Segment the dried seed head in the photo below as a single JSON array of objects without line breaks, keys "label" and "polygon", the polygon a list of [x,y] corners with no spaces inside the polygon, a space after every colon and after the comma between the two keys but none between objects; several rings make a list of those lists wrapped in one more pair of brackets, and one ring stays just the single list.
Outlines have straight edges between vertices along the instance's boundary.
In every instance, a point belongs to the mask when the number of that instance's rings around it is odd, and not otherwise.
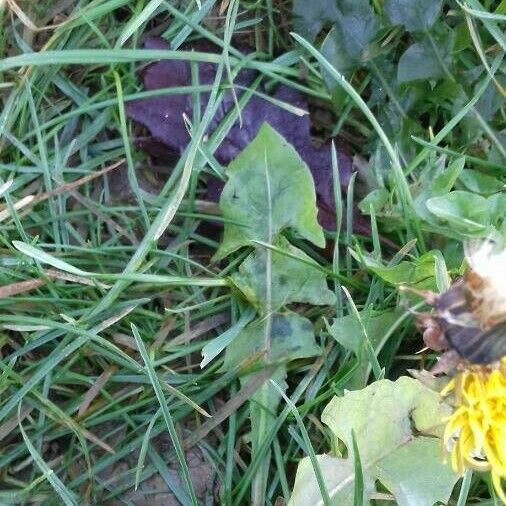
[{"label": "dried seed head", "polygon": [[[435,310],[431,317],[419,318],[419,325],[424,335],[424,341],[431,348],[437,351],[444,349],[455,350],[465,362],[470,364],[489,365],[501,360],[506,354],[506,251],[489,241],[478,243],[465,244],[466,258],[470,268],[463,278],[459,279],[447,290],[439,295],[432,294],[429,298],[424,291],[419,293]],[[440,334],[444,333],[444,339]]]},{"label": "dried seed head", "polygon": [[466,288],[470,295],[469,303],[482,328],[488,329],[506,320],[506,249],[499,247],[490,241],[486,241],[479,244],[475,242],[465,244],[466,259],[471,270],[466,274]]}]

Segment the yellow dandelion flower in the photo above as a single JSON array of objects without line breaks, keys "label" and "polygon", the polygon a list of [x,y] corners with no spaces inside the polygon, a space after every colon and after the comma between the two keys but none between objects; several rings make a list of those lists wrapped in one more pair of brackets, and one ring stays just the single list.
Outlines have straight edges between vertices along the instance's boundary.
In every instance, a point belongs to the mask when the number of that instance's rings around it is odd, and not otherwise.
[{"label": "yellow dandelion flower", "polygon": [[453,414],[448,418],[444,436],[445,445],[451,449],[451,460],[452,466],[456,472],[462,475],[466,468],[482,471],[490,471],[494,487],[499,498],[506,504],[506,494],[502,486],[502,480],[506,480],[506,356],[496,366],[471,366],[466,370],[460,371],[444,390],[441,395],[448,395],[453,390],[456,408]]}]

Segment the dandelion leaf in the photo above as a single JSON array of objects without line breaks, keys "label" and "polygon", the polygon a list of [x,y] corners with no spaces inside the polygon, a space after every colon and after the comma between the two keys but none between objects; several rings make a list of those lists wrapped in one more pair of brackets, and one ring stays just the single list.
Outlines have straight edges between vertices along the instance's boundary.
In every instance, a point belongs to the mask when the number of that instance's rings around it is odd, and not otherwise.
[{"label": "dandelion leaf", "polygon": [[[283,306],[294,302],[307,303],[315,305],[329,305],[335,303],[335,294],[328,289],[325,273],[318,269],[318,265],[310,257],[281,237],[277,245],[279,249],[289,253],[290,257],[278,251],[269,251],[265,248],[258,248],[246,258],[239,268],[239,272],[232,275],[232,280],[250,302],[263,313],[278,310]],[[267,267],[269,252],[271,267],[269,276],[267,272]]]},{"label": "dandelion leaf", "polygon": [[304,238],[323,248],[325,244],[323,231],[317,220],[316,194],[313,179],[307,166],[294,149],[279,133],[265,122],[256,137],[230,164],[227,171],[229,178],[223,190],[220,200],[220,205],[225,221],[223,240],[215,256],[216,261],[221,259],[241,247],[251,245],[254,240],[273,243],[282,231],[288,228],[295,230]]},{"label": "dandelion leaf", "polygon": [[[321,351],[320,347],[315,343],[313,326],[310,320],[291,312],[281,314],[277,313],[270,316],[270,362],[279,364],[291,360],[319,355]],[[249,323],[235,339],[232,346],[227,347],[223,369],[230,370],[242,362],[259,354],[260,359],[264,350],[264,338],[266,330],[267,320],[263,319]]]},{"label": "dandelion leaf", "polygon": [[[354,430],[361,462],[364,481],[363,494],[363,503],[367,505],[375,489],[375,484],[378,480],[394,497],[398,506],[431,506],[439,501],[446,504],[458,477],[444,461],[440,437],[443,429],[443,419],[449,412],[440,395],[413,378],[402,377],[395,382],[384,380],[378,381],[361,390],[345,392],[344,396],[333,398],[323,411],[322,420],[330,429],[334,436],[345,444],[348,449],[349,458],[340,458],[329,455],[319,455],[318,460],[333,505],[345,506],[354,504],[354,468],[352,434]],[[289,506],[301,506],[309,504],[318,504],[322,497],[309,458],[306,457],[300,462]]]},{"label": "dandelion leaf", "polygon": [[[250,399],[251,447],[252,455],[257,455],[260,451],[265,441],[265,435],[270,433],[276,430],[276,423],[279,404],[282,398],[281,394],[277,388],[270,382],[266,381],[255,393]],[[269,484],[269,479],[270,449],[262,461],[256,474],[252,486],[252,504],[254,496],[259,495],[263,497]],[[274,372],[271,378],[284,393],[287,388],[286,379],[286,365],[281,365]],[[241,384],[245,384],[250,377],[249,375],[241,379]]]}]

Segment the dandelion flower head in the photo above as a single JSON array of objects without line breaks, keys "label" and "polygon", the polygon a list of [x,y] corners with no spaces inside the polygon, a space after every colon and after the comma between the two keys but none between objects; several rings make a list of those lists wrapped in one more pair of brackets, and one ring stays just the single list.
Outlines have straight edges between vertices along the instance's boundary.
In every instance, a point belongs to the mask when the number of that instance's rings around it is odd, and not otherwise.
[{"label": "dandelion flower head", "polygon": [[[444,435],[444,441],[451,454],[451,463],[455,471],[462,475],[466,469],[490,471],[494,489],[501,500],[506,506],[506,493],[503,488],[506,478],[506,324],[506,250],[490,241],[466,244],[465,249],[469,270],[465,277],[463,286],[465,297],[461,314],[455,313],[455,320],[444,330],[453,332],[453,342],[459,344],[459,351],[465,350],[456,374],[442,393],[446,396],[453,392],[455,410],[448,419]],[[473,361],[478,356],[480,361]]]},{"label": "dandelion flower head", "polygon": [[498,496],[506,505],[506,495],[500,482],[506,479],[506,357],[500,363],[492,367],[477,366],[460,372],[450,382],[443,393],[444,396],[454,391],[456,408],[453,414],[448,419],[444,435],[444,443],[451,448],[451,463],[455,471],[462,475],[466,468],[482,471],[490,471],[494,487]]}]

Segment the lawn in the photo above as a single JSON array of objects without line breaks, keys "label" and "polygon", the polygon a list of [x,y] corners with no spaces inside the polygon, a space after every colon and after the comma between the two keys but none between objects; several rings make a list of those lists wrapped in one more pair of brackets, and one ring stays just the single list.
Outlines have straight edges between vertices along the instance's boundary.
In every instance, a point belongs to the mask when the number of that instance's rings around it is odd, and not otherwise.
[{"label": "lawn", "polygon": [[[0,505],[175,505],[372,506],[499,505],[506,473],[506,294],[506,217],[505,0],[0,0]],[[463,325],[443,303],[446,294],[462,296],[470,317]],[[476,330],[472,337],[451,337],[456,325]]]}]

